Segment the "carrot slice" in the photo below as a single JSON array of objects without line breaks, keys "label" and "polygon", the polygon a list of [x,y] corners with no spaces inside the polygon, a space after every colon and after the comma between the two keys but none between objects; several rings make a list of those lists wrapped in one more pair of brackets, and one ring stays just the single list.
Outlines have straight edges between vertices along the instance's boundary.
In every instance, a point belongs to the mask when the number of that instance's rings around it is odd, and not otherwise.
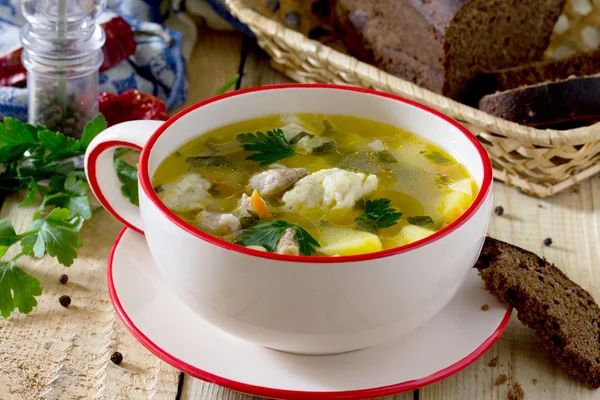
[{"label": "carrot slice", "polygon": [[250,198],[250,204],[251,206],[261,219],[268,219],[272,217],[272,215],[266,203],[260,196],[257,190],[254,190]]}]

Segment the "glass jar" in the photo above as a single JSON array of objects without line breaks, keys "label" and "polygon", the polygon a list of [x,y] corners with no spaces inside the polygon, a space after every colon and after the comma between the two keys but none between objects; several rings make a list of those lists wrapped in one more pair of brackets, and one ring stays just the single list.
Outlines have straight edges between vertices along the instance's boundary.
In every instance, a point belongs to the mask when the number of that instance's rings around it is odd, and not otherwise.
[{"label": "glass jar", "polygon": [[23,13],[28,22],[21,30],[21,41],[23,45],[22,61],[27,71],[27,83],[29,99],[28,118],[30,123],[43,126],[54,131],[60,131],[69,136],[80,137],[86,123],[98,113],[98,80],[99,68],[103,61],[102,46],[105,40],[104,32],[96,22],[97,17],[104,9],[106,0],[25,0],[21,2]]}]

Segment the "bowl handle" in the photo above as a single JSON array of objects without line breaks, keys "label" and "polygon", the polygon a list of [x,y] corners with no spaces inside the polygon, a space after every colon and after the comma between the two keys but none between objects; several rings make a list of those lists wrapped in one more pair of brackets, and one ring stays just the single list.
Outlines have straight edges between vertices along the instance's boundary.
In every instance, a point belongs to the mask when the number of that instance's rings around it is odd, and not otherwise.
[{"label": "bowl handle", "polygon": [[[88,181],[95,196],[106,210],[125,225],[139,233],[143,233],[143,227],[138,206],[134,205],[121,192],[122,184],[117,176],[114,164],[114,153],[117,147],[126,147],[141,150],[154,132],[162,125],[162,121],[143,120],[145,121],[131,121],[118,124],[108,128],[95,137],[88,147],[85,156],[85,170]],[[138,193],[142,195],[141,188],[138,183]]]}]

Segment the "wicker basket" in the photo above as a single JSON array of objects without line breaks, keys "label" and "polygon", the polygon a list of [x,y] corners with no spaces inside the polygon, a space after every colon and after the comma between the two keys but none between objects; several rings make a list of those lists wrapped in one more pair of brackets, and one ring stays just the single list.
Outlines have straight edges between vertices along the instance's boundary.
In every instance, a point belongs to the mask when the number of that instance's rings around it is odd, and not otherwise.
[{"label": "wicker basket", "polygon": [[[476,136],[489,152],[494,168],[494,177],[531,195],[539,197],[548,197],[564,190],[600,172],[600,122],[591,126],[568,130],[541,130],[506,121],[422,88],[385,72],[294,31],[246,6],[245,0],[225,0],[227,6],[233,15],[250,28],[257,38],[259,45],[272,57],[272,66],[295,81],[307,83],[333,83],[360,86],[388,92],[413,100],[437,110],[460,122]],[[554,40],[548,52],[564,52],[566,47],[579,50],[586,47],[575,39],[581,35],[573,35],[582,19],[572,15],[570,3],[563,15],[570,23],[570,29],[560,33],[559,44]],[[600,10],[588,2],[594,14]]]}]

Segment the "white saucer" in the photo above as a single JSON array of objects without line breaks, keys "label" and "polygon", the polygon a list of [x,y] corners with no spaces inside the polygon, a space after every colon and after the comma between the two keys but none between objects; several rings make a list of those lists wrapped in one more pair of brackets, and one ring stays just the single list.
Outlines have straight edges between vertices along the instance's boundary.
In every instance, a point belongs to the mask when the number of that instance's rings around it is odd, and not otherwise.
[{"label": "white saucer", "polygon": [[[196,315],[161,283],[161,277],[149,253],[144,237],[128,229],[124,229],[115,242],[108,265],[107,276],[110,296],[117,313],[134,336],[155,355],[187,374],[240,392],[272,398],[295,399],[299,398],[322,399],[374,398],[419,388],[447,377],[461,370],[472,363],[497,341],[509,321],[510,312],[481,288],[482,282],[474,270],[452,302],[432,320],[417,330],[391,342],[366,349],[338,355],[320,356],[302,356],[266,349],[238,339],[215,328]],[[489,304],[489,311],[481,311],[482,304]]]}]

